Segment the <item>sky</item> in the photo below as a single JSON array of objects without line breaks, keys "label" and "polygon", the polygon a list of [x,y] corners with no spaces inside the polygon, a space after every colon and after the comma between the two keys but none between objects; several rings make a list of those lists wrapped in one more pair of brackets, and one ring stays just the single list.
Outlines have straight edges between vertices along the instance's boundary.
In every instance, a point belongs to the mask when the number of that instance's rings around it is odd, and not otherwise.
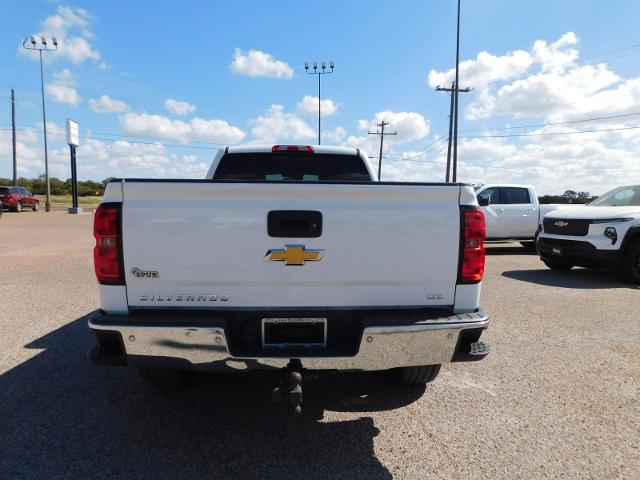
[{"label": "sky", "polygon": [[[69,151],[63,132],[68,117],[80,124],[80,145],[77,153],[79,178],[99,180],[109,177],[203,178],[216,151],[225,145],[248,143],[317,144],[317,77],[305,73],[304,62],[335,61],[335,71],[322,77],[322,143],[360,147],[377,161],[380,136],[368,134],[384,119],[398,135],[385,137],[382,179],[400,181],[444,181],[447,149],[449,95],[434,88],[451,85],[455,63],[455,1],[398,0],[394,2],[340,1],[129,2],[5,0],[0,37],[0,177],[12,177],[11,88],[16,90],[18,176],[34,177],[44,172],[41,95],[38,56],[22,47],[22,39],[34,33],[58,37],[59,50],[43,54],[49,149],[50,175],[70,178]],[[640,182],[640,5],[637,1],[604,2],[600,0],[519,2],[498,0],[462,0],[459,86],[473,91],[459,94],[458,180],[473,183],[522,183],[534,185],[540,194],[561,193],[568,189],[600,194],[615,186]]]}]

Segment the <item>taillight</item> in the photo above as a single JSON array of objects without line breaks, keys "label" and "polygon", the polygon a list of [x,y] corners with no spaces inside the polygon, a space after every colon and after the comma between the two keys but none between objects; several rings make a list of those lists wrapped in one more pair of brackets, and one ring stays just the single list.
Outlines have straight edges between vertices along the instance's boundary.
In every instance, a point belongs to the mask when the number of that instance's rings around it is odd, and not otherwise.
[{"label": "taillight", "polygon": [[460,274],[460,283],[477,283],[481,281],[483,276],[485,264],[485,248],[483,243],[486,236],[486,230],[484,214],[478,207],[463,207],[461,218],[462,222],[461,228],[462,232],[461,238],[462,244]]},{"label": "taillight", "polygon": [[314,150],[313,146],[307,145],[274,145],[272,148],[272,152],[303,152],[314,153]]},{"label": "taillight", "polygon": [[124,278],[121,265],[122,263],[121,240],[120,236],[121,232],[121,203],[106,203],[101,205],[96,209],[94,217],[94,236],[96,240],[96,245],[94,249],[94,264],[96,276],[99,282],[103,284],[118,285],[124,285]]}]

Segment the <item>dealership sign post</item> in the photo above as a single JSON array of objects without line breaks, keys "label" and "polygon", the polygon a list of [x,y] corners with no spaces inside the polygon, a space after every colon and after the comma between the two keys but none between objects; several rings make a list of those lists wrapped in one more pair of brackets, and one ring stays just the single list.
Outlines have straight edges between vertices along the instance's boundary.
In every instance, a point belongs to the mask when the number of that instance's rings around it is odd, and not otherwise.
[{"label": "dealership sign post", "polygon": [[72,208],[67,209],[70,214],[75,214],[82,213],[82,208],[78,208],[77,168],[76,170],[76,148],[79,144],[79,127],[78,123],[70,119],[66,119],[66,130],[67,142],[70,147],[71,170],[72,186]]}]

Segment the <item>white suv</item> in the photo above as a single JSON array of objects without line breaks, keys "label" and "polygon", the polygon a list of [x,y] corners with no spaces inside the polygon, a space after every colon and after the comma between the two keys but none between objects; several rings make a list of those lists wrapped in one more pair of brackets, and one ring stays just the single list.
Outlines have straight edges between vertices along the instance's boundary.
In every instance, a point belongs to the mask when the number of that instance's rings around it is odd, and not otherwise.
[{"label": "white suv", "polygon": [[617,188],[606,193],[594,201],[582,207],[553,211],[545,215],[537,242],[537,249],[541,259],[552,270],[570,270],[573,266],[592,267],[615,267],[629,281],[640,285],[640,185]]}]

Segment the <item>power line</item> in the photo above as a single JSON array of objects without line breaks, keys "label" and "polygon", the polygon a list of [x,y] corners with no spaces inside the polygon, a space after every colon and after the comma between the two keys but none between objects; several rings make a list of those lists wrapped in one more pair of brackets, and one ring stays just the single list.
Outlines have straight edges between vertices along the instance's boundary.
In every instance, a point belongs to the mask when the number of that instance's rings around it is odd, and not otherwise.
[{"label": "power line", "polygon": [[586,122],[595,121],[614,119],[619,118],[623,118],[640,115],[640,112],[636,112],[634,113],[624,114],[608,116],[599,117],[595,117],[577,120],[558,122],[548,123],[542,124],[524,125],[514,126],[499,128],[493,128],[473,129],[461,130],[461,132],[491,131],[499,131],[516,129],[527,128],[538,128],[542,127]]},{"label": "power line", "polygon": [[640,128],[640,124],[639,126],[631,126],[615,128],[605,129],[598,129],[586,130],[567,132],[550,132],[536,133],[516,134],[494,135],[465,136],[460,138],[498,138],[521,137],[543,136],[564,135],[569,135],[602,132],[617,131],[637,129]]}]

